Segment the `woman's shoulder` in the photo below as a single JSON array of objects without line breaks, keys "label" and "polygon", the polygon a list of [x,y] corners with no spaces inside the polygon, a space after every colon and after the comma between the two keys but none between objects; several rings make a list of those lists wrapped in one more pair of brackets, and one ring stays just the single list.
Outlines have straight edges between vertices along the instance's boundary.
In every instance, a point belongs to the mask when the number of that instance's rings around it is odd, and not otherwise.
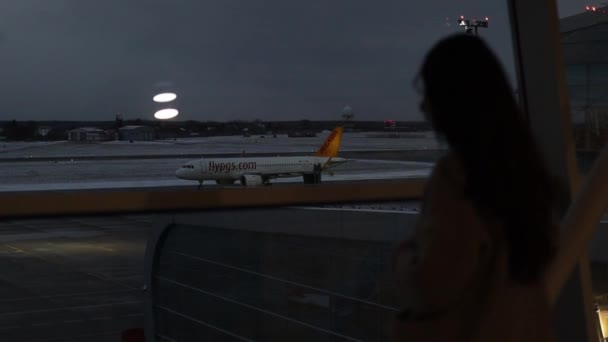
[{"label": "woman's shoulder", "polygon": [[444,223],[453,222],[453,223],[474,220],[477,224],[480,219],[479,214],[475,205],[466,193],[465,174],[464,168],[459,158],[453,154],[447,154],[437,161],[431,177],[426,188],[423,202],[423,217],[420,218],[426,220],[431,219],[436,222],[440,221]]}]

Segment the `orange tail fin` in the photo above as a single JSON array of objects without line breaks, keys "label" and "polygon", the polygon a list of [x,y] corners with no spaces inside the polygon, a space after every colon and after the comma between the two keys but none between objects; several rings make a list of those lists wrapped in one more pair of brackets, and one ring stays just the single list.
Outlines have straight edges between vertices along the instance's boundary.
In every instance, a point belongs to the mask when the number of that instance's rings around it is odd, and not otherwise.
[{"label": "orange tail fin", "polygon": [[329,157],[337,157],[342,137],[343,129],[342,127],[336,127],[330,134],[327,138],[323,144],[319,149],[314,155],[316,156]]}]

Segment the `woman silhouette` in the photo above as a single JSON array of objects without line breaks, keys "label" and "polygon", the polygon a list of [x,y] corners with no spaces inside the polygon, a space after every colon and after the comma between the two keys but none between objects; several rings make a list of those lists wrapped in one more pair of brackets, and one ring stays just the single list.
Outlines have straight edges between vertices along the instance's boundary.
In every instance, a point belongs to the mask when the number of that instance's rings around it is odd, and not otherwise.
[{"label": "woman silhouette", "polygon": [[395,256],[394,268],[403,311],[394,322],[393,338],[397,341],[451,340],[455,341],[552,341],[549,309],[541,282],[543,272],[555,253],[556,224],[554,187],[524,116],[518,108],[513,92],[498,60],[482,40],[472,35],[455,35],[440,41],[426,56],[416,82],[423,98],[421,108],[436,132],[449,146],[448,153],[438,161],[428,183],[414,237],[400,245]]}]

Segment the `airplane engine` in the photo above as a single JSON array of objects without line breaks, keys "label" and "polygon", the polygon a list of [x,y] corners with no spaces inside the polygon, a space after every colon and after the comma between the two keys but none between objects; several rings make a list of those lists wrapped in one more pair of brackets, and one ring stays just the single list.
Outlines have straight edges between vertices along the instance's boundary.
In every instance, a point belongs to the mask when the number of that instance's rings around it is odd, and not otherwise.
[{"label": "airplane engine", "polygon": [[260,186],[264,185],[264,181],[262,177],[258,175],[242,175],[240,181],[243,186],[251,187]]}]

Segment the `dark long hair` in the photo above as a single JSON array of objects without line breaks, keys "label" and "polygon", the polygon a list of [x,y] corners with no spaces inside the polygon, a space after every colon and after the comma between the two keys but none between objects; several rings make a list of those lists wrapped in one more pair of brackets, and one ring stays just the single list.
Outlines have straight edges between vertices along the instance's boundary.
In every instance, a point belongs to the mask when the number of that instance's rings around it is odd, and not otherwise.
[{"label": "dark long hair", "polygon": [[550,177],[526,120],[519,109],[506,76],[497,58],[482,40],[474,36],[462,34],[449,37],[439,42],[427,55],[421,70],[425,96],[430,106],[429,118],[436,132],[444,137],[452,150],[462,161],[466,174],[466,193],[483,216],[503,223],[508,246],[510,275],[512,279],[524,283],[536,280],[554,256],[556,227],[554,218],[555,206],[555,184]]}]

